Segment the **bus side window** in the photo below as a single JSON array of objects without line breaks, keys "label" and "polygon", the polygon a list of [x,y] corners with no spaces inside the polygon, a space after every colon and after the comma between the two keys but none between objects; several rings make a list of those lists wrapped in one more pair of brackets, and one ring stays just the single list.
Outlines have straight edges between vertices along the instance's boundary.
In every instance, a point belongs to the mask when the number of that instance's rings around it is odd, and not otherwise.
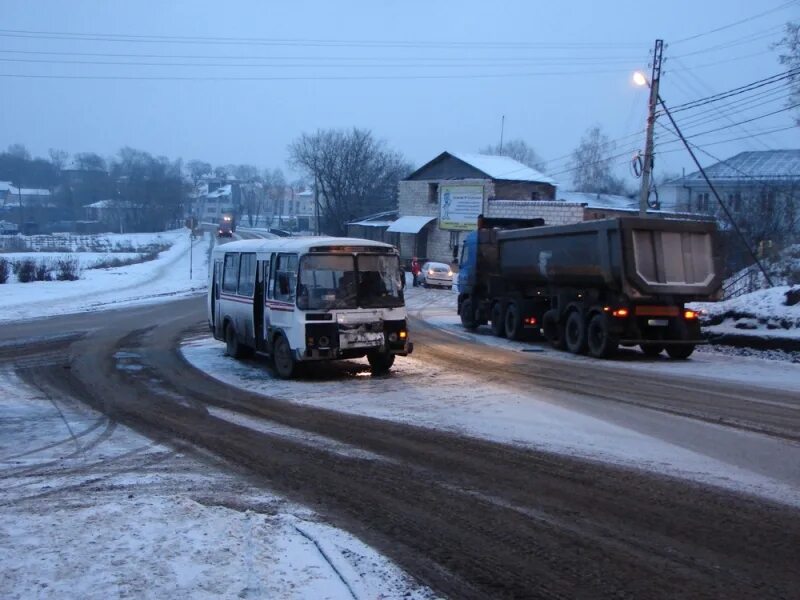
[{"label": "bus side window", "polygon": [[281,254],[277,258],[275,270],[274,298],[281,301],[288,302],[294,302],[295,298],[296,279],[297,269],[297,255]]},{"label": "bus side window", "polygon": [[256,254],[252,253],[246,253],[241,255],[238,288],[238,295],[252,298],[255,287],[256,259]]},{"label": "bus side window", "polygon": [[269,286],[269,274],[270,260],[268,259],[264,261],[264,273],[262,281],[264,282],[264,298],[272,298],[272,293]]},{"label": "bus side window", "polygon": [[239,253],[229,253],[225,255],[222,288],[223,292],[236,294],[237,289],[239,266]]}]

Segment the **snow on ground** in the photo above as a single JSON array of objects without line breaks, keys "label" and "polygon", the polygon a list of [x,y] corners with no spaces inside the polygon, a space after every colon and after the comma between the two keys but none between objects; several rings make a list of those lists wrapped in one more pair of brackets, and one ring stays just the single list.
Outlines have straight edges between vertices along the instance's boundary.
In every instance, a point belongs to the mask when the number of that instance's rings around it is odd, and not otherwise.
[{"label": "snow on ground", "polygon": [[323,523],[307,509],[253,487],[224,464],[199,459],[151,441],[89,409],[66,400],[46,398],[8,371],[0,371],[0,565],[0,598],[104,598],[115,597],[176,598],[430,598],[433,594],[410,581],[395,565],[352,536]]},{"label": "snow on ground", "polygon": [[[117,268],[85,270],[78,281],[55,281],[0,285],[0,322],[77,312],[90,311],[148,302],[156,300],[200,291],[206,289],[208,250],[213,238],[208,234],[191,242],[188,230],[175,230],[158,234],[132,234],[126,238],[134,238],[137,247],[152,243],[169,243],[172,247],[160,253],[156,260]],[[192,246],[192,275],[190,279],[190,242]],[[71,256],[81,256],[77,253]]]},{"label": "snow on ground", "polygon": [[[672,474],[733,489],[742,490],[800,505],[800,473],[789,466],[788,480],[781,481],[743,467],[735,459],[730,462],[693,449],[695,438],[705,443],[715,443],[715,437],[731,435],[737,440],[754,439],[755,434],[734,431],[673,416],[643,411],[627,426],[626,408],[607,404],[579,410],[568,393],[542,391],[527,393],[503,384],[502,377],[484,373],[472,375],[424,363],[412,356],[398,359],[390,377],[372,378],[366,360],[316,364],[312,374],[293,382],[275,379],[262,361],[237,361],[224,355],[224,345],[207,337],[186,342],[182,349],[183,354],[195,367],[228,384],[252,391],[302,404],[450,431],[522,446],[568,454]],[[796,453],[800,461],[800,446],[774,440],[774,447]],[[666,441],[679,429],[691,440],[673,443]]]},{"label": "snow on ground", "polygon": [[[116,259],[125,260],[138,258],[140,255],[135,252],[76,252],[72,253],[56,252],[13,252],[0,254],[0,260],[4,259],[10,262],[20,261],[26,259],[31,259],[38,263],[44,261],[49,262],[52,266],[58,260],[66,258],[71,259],[77,259],[82,277],[85,270],[93,268],[100,263],[104,263],[110,260]],[[12,272],[9,282],[2,285],[13,285],[18,284]],[[0,288],[5,290],[10,288]]]},{"label": "snow on ground", "polygon": [[793,286],[777,286],[772,288],[760,290],[716,303],[693,303],[690,307],[706,312],[705,320],[714,323],[705,327],[708,331],[717,334],[757,335],[761,337],[775,337],[800,339],[800,304],[789,306],[785,304],[786,294]]}]

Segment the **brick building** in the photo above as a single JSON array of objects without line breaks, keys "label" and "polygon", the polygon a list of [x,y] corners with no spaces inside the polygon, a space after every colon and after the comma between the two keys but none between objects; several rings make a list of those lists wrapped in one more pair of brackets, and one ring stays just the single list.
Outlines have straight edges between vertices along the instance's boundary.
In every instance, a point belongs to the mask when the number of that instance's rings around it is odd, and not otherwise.
[{"label": "brick building", "polygon": [[478,215],[522,217],[544,217],[546,222],[555,224],[582,220],[581,207],[571,207],[556,201],[556,183],[547,176],[511,158],[500,156],[444,152],[400,182],[398,200],[399,218],[387,227],[388,240],[398,247],[403,258],[416,256],[447,262],[451,260],[464,232],[475,229]]}]

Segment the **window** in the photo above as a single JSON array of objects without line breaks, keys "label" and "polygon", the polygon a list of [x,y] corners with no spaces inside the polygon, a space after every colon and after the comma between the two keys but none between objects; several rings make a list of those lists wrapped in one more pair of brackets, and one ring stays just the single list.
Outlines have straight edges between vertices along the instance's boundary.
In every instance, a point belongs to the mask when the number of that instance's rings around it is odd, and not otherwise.
[{"label": "window", "polygon": [[350,254],[342,255],[320,255],[307,255],[302,258],[300,270],[300,283],[298,287],[298,307],[305,309],[357,308],[354,256]]},{"label": "window", "polygon": [[707,213],[709,210],[709,193],[705,192],[697,193],[697,211]]},{"label": "window", "polygon": [[228,293],[236,293],[238,280],[239,262],[239,253],[230,253],[225,255],[222,290]]},{"label": "window", "polygon": [[253,296],[255,284],[256,256],[254,253],[241,254],[238,287],[238,295],[249,297]]},{"label": "window", "polygon": [[293,254],[279,254],[276,261],[274,285],[274,293],[273,297],[277,300],[285,302],[294,302],[295,298],[296,284],[296,279],[298,260],[297,255]]},{"label": "window", "polygon": [[438,183],[428,183],[428,201],[431,203],[438,203],[438,191],[439,186]]}]

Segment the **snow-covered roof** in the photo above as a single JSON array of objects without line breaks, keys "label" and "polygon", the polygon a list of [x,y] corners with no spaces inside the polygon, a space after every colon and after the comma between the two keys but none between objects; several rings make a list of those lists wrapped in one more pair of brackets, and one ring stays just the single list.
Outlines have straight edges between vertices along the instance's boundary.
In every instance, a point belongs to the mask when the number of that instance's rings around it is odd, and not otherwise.
[{"label": "snow-covered roof", "polygon": [[0,191],[9,191],[12,186],[12,182],[0,181]]},{"label": "snow-covered roof", "polygon": [[603,194],[573,191],[559,191],[557,194],[557,199],[569,202],[584,204],[591,208],[600,208],[624,210],[638,209],[638,200],[624,196],[608,194]]},{"label": "snow-covered roof", "polygon": [[221,187],[207,194],[207,198],[218,198],[224,196],[231,195],[232,186],[229,184]]},{"label": "snow-covered roof", "polygon": [[[800,180],[800,149],[781,150],[749,151],[743,152],[705,168],[705,172],[712,181],[755,180],[779,180],[783,179]],[[698,171],[669,182],[672,186],[697,181],[705,181]]]},{"label": "snow-covered roof", "polygon": [[407,233],[416,234],[431,221],[437,218],[434,216],[402,216],[387,227],[387,232],[402,233]]},{"label": "snow-covered roof", "polygon": [[6,188],[2,186],[7,182],[0,182],[0,191],[8,191],[12,195],[16,195],[20,194],[24,196],[48,196],[52,193],[47,189],[25,188],[21,188],[21,190],[14,186],[9,183]]},{"label": "snow-covered roof", "polygon": [[548,176],[512,158],[505,156],[452,152],[448,152],[450,155],[484,173],[491,179],[545,183],[556,185],[555,181]]},{"label": "snow-covered roof", "polygon": [[84,206],[84,208],[106,209],[109,208],[137,208],[137,206],[131,201],[109,199],[104,199]]}]

